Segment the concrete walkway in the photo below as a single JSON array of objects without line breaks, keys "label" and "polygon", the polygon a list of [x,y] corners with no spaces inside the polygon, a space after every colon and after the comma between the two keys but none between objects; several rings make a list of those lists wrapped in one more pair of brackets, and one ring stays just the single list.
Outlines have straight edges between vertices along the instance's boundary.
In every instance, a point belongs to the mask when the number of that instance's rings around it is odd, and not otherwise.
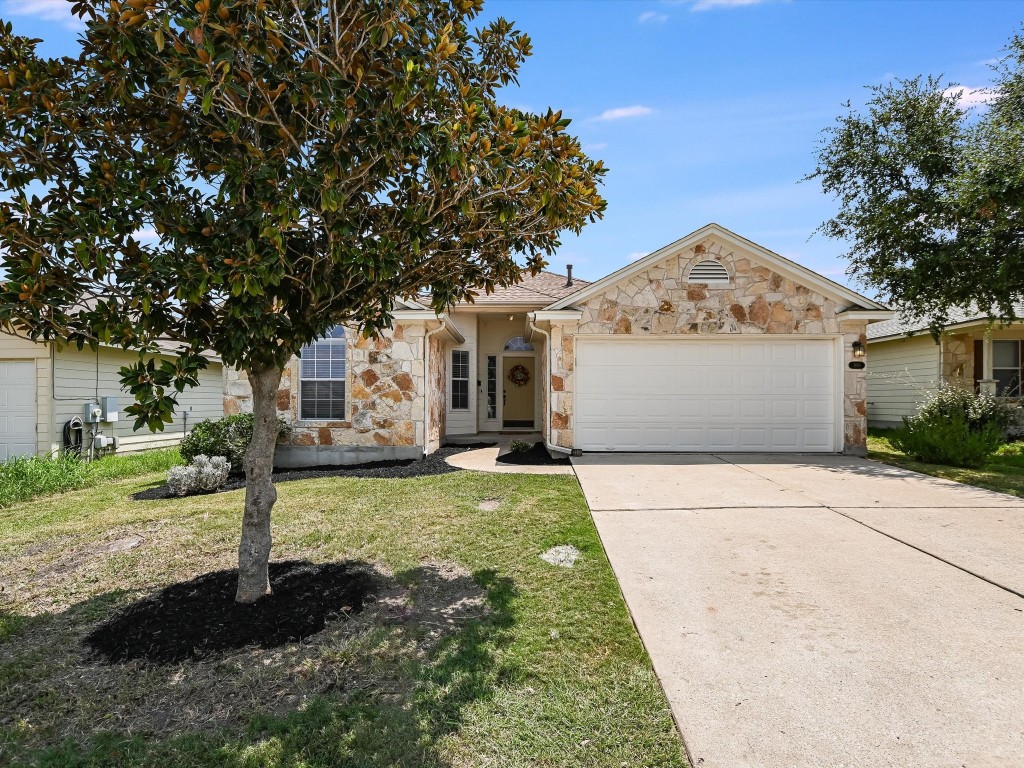
[{"label": "concrete walkway", "polygon": [[1024,500],[849,457],[821,456],[595,454],[572,460],[607,551],[639,630],[666,691],[695,766],[702,768],[868,766],[959,767],[1024,766],[1024,585]]},{"label": "concrete walkway", "polygon": [[449,457],[445,460],[449,465],[463,469],[476,471],[496,473],[535,474],[556,475],[573,475],[573,468],[568,465],[519,465],[500,463],[496,461],[498,456],[508,452],[508,439],[499,445],[462,452]]}]

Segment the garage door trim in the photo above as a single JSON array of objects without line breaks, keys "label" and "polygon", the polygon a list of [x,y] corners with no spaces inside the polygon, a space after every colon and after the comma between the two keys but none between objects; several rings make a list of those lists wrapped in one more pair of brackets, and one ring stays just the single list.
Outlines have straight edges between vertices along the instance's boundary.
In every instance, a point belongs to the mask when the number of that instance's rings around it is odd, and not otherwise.
[{"label": "garage door trim", "polygon": [[[572,416],[574,435],[573,442],[576,447],[580,447],[580,437],[577,428],[578,400],[585,369],[580,366],[579,353],[581,342],[628,342],[638,344],[673,342],[678,343],[704,343],[725,344],[754,341],[767,342],[831,341],[833,348],[833,384],[835,401],[833,407],[833,452],[842,453],[844,449],[844,427],[845,377],[844,336],[840,334],[756,334],[689,335],[655,334],[640,336],[628,336],[624,334],[574,334],[573,365],[575,384],[573,388],[577,402]],[[649,452],[674,452],[687,453],[714,452],[709,449],[705,451],[661,451],[651,448]]]}]

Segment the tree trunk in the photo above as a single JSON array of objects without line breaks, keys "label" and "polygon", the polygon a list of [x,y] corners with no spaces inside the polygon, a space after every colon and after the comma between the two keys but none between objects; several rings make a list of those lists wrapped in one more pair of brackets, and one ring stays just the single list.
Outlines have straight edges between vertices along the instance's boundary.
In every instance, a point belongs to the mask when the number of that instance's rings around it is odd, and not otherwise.
[{"label": "tree trunk", "polygon": [[252,604],[271,591],[268,570],[271,547],[271,512],[277,497],[276,489],[272,481],[273,460],[278,433],[277,394],[283,370],[277,366],[248,371],[252,392],[254,423],[252,439],[245,453],[243,463],[246,479],[245,507],[239,549],[239,574],[235,602]]}]

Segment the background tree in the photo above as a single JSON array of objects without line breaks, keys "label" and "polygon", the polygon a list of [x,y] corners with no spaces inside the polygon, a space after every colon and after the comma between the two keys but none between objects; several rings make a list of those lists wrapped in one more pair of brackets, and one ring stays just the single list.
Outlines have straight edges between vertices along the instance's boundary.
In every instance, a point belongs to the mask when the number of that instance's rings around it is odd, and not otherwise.
[{"label": "background tree", "polygon": [[939,78],[919,78],[873,87],[864,111],[849,108],[825,134],[812,175],[839,202],[839,212],[819,228],[825,235],[850,241],[850,273],[899,309],[930,319],[935,332],[948,322],[950,309],[974,307],[1004,319],[1014,319],[1014,305],[1024,294],[1024,38],[1015,35],[995,72],[991,105],[982,109],[964,109],[962,87],[943,85]]},{"label": "background tree", "polygon": [[[0,159],[2,266],[8,280],[0,287],[0,324],[27,337],[79,345],[113,344],[140,350],[139,363],[121,372],[137,401],[128,408],[139,426],[161,429],[175,407],[175,393],[195,384],[209,349],[248,374],[253,389],[254,435],[244,460],[247,486],[239,556],[238,601],[252,602],[269,591],[270,511],[276,498],[271,474],[277,427],[275,396],[286,360],[333,325],[352,322],[368,334],[390,326],[393,299],[429,292],[436,310],[538,270],[558,245],[561,230],[577,231],[605,210],[597,186],[605,169],[585,156],[560,113],[530,114],[503,106],[496,98],[530,52],[530,40],[503,19],[471,31],[483,0],[198,0],[114,0],[107,5],[81,0],[74,8],[87,22],[80,57],[55,60],[37,57],[34,41],[16,36],[8,23],[0,36]],[[158,342],[175,344],[179,354],[173,362],[152,363]]]}]

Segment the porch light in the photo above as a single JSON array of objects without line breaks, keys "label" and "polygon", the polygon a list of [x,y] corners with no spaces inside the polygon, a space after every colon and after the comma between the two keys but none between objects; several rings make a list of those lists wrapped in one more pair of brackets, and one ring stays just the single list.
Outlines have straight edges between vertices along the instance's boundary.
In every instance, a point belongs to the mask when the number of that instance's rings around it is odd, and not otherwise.
[{"label": "porch light", "polygon": [[852,342],[852,349],[854,357],[860,359],[866,357],[866,351],[864,345],[861,341],[857,340],[857,341]]}]

